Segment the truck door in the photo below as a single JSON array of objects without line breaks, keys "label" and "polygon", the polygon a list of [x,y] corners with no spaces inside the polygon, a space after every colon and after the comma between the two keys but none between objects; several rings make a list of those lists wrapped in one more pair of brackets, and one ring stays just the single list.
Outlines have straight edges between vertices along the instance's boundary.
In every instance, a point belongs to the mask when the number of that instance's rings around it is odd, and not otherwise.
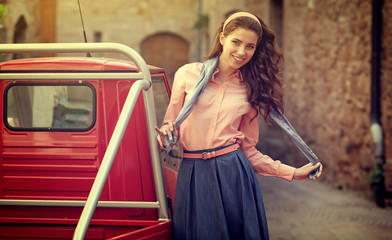
[{"label": "truck door", "polygon": [[[164,174],[166,191],[172,202],[174,203],[175,195],[175,189],[177,177],[177,171],[182,158],[182,150],[178,143],[177,143],[175,147],[168,153],[161,148],[160,155]],[[152,74],[153,89],[154,95],[154,99],[156,107],[157,121],[158,127],[162,126],[163,119],[167,109],[170,99],[171,90],[166,76],[163,72],[162,74]]]}]

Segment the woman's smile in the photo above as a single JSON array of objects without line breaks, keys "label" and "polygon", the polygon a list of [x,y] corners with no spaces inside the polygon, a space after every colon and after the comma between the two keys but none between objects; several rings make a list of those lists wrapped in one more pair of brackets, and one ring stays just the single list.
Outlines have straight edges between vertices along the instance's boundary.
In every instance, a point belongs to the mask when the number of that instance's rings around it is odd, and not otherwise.
[{"label": "woman's smile", "polygon": [[234,59],[239,62],[243,62],[245,59],[244,58],[240,58],[235,56],[233,56]]}]

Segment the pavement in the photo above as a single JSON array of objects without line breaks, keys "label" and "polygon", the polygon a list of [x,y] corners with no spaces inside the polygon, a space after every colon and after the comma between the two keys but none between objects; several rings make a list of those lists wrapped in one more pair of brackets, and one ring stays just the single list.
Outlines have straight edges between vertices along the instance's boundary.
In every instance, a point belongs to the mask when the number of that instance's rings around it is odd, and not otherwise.
[{"label": "pavement", "polygon": [[321,182],[317,181],[306,180],[289,182],[280,178],[258,176],[263,196],[269,228],[270,238],[272,240],[347,240],[392,240],[392,207],[380,208],[372,201],[359,197],[352,193],[332,188]]}]

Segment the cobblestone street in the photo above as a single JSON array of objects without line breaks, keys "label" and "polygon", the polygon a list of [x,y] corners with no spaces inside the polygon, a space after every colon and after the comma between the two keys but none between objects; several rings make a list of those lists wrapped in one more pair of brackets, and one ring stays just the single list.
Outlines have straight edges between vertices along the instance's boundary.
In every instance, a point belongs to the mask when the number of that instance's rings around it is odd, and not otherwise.
[{"label": "cobblestone street", "polygon": [[388,207],[384,209],[378,208],[375,203],[346,192],[334,189],[320,182],[307,180],[301,181],[294,181],[290,183],[284,180],[272,177],[265,177],[259,176],[259,181],[261,185],[264,201],[268,222],[271,240],[345,240],[386,240],[392,239],[392,208]]}]

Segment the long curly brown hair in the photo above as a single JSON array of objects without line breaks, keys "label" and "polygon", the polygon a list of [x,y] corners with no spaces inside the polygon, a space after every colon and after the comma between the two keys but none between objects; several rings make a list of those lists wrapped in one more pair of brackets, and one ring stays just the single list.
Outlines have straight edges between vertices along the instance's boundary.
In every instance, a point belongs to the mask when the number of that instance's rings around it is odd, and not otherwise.
[{"label": "long curly brown hair", "polygon": [[283,104],[282,81],[279,75],[279,69],[281,61],[283,61],[283,56],[281,52],[277,47],[275,43],[275,35],[265,24],[261,19],[256,16],[259,19],[260,23],[249,17],[239,17],[234,19],[227,24],[224,30],[222,30],[224,22],[224,20],[218,29],[215,37],[216,39],[214,47],[205,59],[209,59],[220,55],[222,51],[222,46],[219,40],[219,34],[223,31],[224,36],[228,36],[232,32],[238,28],[242,28],[254,31],[259,37],[255,52],[252,58],[247,64],[240,68],[241,73],[247,86],[248,100],[251,104],[253,108],[267,120],[270,113],[271,109],[278,110],[283,112]]}]

